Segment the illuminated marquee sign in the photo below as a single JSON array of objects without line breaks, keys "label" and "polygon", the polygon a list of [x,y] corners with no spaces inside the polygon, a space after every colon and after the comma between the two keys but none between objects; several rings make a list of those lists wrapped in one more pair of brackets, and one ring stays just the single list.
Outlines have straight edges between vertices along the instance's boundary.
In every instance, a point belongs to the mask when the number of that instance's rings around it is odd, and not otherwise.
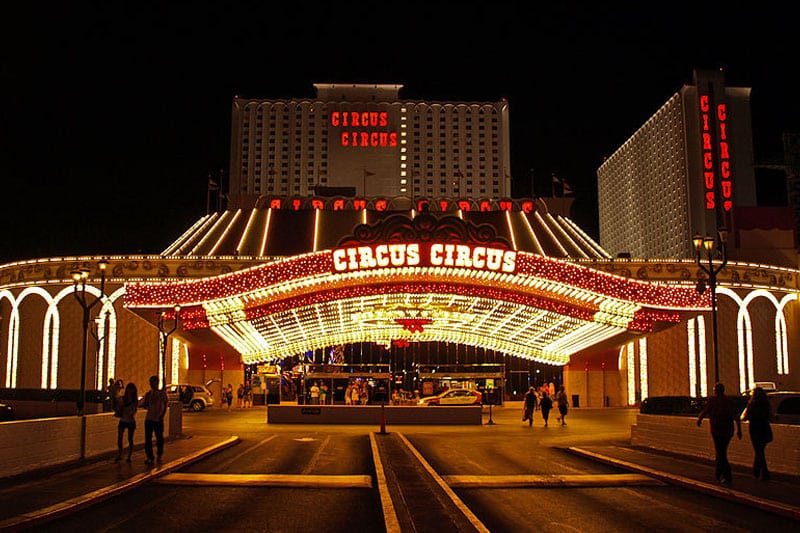
[{"label": "illuminated marquee sign", "polygon": [[330,119],[330,125],[336,128],[342,128],[340,135],[341,145],[347,147],[397,147],[398,139],[397,132],[385,130],[388,126],[388,113],[384,111],[364,111],[360,112],[354,111],[332,111]]},{"label": "illuminated marquee sign", "polygon": [[[705,208],[712,211],[717,208],[715,167],[718,167],[723,210],[729,212],[732,208],[732,180],[727,125],[727,111],[725,103],[719,103],[715,108],[708,95],[699,95],[702,129],[702,145],[703,171],[705,190]],[[712,122],[716,125],[717,142],[715,147],[713,136],[714,130]],[[715,166],[715,155],[719,164]]]},{"label": "illuminated marquee sign", "polygon": [[335,272],[347,272],[392,267],[425,266],[437,266],[463,268],[508,273],[513,273],[516,268],[516,251],[499,248],[476,245],[441,243],[391,243],[340,248],[333,250],[333,264]]},{"label": "illuminated marquee sign", "polygon": [[[349,200],[338,198],[317,198],[307,199],[276,197],[268,197],[265,204],[271,209],[302,210],[306,209],[339,211],[344,210],[361,210],[369,208],[378,211],[386,211],[389,207],[391,199],[379,197],[369,199],[363,198],[356,198]],[[534,201],[529,199],[513,200],[482,200],[478,201],[441,199],[436,201],[421,199],[416,202],[415,207],[418,212],[430,211],[435,212],[478,211],[482,212],[501,211],[521,211],[525,213],[531,213],[536,209]]]}]

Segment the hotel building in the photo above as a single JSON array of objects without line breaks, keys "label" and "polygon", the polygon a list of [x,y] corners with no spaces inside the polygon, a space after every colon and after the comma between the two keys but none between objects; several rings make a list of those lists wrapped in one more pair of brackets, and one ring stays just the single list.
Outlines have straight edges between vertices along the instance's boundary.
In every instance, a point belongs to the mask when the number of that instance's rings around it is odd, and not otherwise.
[{"label": "hotel building", "polygon": [[471,198],[504,198],[510,194],[510,159],[508,102],[435,102],[403,100],[398,96],[403,85],[327,84],[314,84],[316,98],[276,100],[233,98],[229,207],[252,207],[259,195],[296,196],[329,195],[331,190],[351,196],[386,196]]}]

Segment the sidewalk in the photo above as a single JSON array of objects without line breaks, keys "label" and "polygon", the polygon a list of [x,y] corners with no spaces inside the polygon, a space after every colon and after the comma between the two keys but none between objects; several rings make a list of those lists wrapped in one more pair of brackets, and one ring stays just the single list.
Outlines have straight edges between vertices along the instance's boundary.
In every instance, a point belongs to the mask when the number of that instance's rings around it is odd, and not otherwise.
[{"label": "sidewalk", "polygon": [[588,446],[567,448],[570,452],[635,472],[647,475],[665,482],[745,505],[749,505],[764,510],[800,521],[800,476],[791,476],[783,474],[773,474],[770,481],[765,482],[755,478],[749,469],[733,466],[733,480],[731,485],[721,486],[715,482],[715,467],[713,462],[698,458],[675,455],[650,449],[631,446]]},{"label": "sidewalk", "polygon": [[115,495],[186,466],[205,456],[232,445],[239,441],[238,437],[213,437],[195,436],[169,439],[165,444],[163,462],[152,466],[144,464],[144,454],[140,445],[135,449],[132,462],[114,462],[115,454],[60,468],[55,468],[22,477],[17,477],[0,480],[0,531],[16,531],[49,521]]}]

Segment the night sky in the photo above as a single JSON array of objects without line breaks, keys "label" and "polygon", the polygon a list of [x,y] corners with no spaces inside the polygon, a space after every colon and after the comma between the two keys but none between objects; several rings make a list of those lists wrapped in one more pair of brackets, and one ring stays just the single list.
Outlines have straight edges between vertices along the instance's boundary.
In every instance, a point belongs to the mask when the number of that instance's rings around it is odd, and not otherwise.
[{"label": "night sky", "polygon": [[[641,2],[625,9],[569,2],[542,8],[539,3],[296,2],[215,2],[136,2],[4,2],[2,9],[0,80],[0,166],[2,189],[0,263],[32,258],[84,254],[158,254],[206,212],[207,174],[229,171],[231,103],[234,95],[256,98],[313,98],[313,83],[403,83],[401,98],[448,101],[510,101],[512,186],[515,197],[549,194],[552,173],[569,183],[576,193],[576,221],[597,237],[596,168],[691,77],[694,68],[724,68],[727,85],[752,87],[752,113],[756,160],[766,162],[782,160],[782,132],[800,129],[800,105],[797,100],[797,13],[785,13],[767,1],[736,9],[729,3]],[[760,184],[763,203],[785,203],[781,178],[773,174]]]}]

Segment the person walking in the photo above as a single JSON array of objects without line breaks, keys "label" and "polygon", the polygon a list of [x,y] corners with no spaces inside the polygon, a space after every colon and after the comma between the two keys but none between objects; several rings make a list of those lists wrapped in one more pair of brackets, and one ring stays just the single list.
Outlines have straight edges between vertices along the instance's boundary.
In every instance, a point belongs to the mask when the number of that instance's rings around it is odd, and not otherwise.
[{"label": "person walking", "polygon": [[145,418],[145,452],[147,457],[145,461],[146,464],[153,464],[154,460],[153,445],[152,440],[155,435],[157,459],[160,463],[163,454],[164,446],[164,419],[167,409],[168,401],[166,391],[158,389],[159,380],[158,376],[154,375],[149,378],[150,390],[145,394],[142,405],[147,411]]},{"label": "person walking", "polygon": [[737,438],[742,439],[741,421],[733,401],[725,395],[725,386],[721,383],[717,383],[714,388],[714,396],[708,399],[697,420],[697,426],[700,427],[704,418],[708,417],[710,422],[710,430],[715,449],[715,475],[718,482],[723,485],[732,483],[732,471],[727,455],[728,447],[733,436],[735,423]]},{"label": "person walking", "polygon": [[127,429],[128,455],[126,461],[130,463],[134,444],[133,444],[136,425],[135,417],[138,407],[138,393],[137,388],[134,383],[130,382],[126,386],[123,396],[121,413],[117,428],[117,435],[118,455],[115,462],[121,461],[123,454],[123,435]]},{"label": "person walking", "polygon": [[237,391],[237,406],[241,409],[244,405],[244,389],[245,391],[244,385],[240,383],[240,384]]},{"label": "person walking", "polygon": [[232,384],[229,383],[225,389],[225,396],[227,404],[227,408],[229,412],[231,409],[233,398],[233,389]]},{"label": "person walking", "polygon": [[771,408],[766,393],[762,387],[756,387],[742,415],[742,420],[749,421],[749,433],[754,453],[753,473],[755,477],[767,482],[771,478],[768,468],[765,455],[766,445],[773,440],[773,434],[770,423],[771,413]]},{"label": "person walking", "polygon": [[542,396],[539,403],[541,412],[544,422],[544,427],[548,427],[548,422],[549,414],[553,406],[553,403],[547,390],[542,390]]},{"label": "person walking", "polygon": [[529,428],[533,423],[533,412],[537,405],[537,398],[535,389],[532,385],[524,396],[524,410],[522,422],[527,421],[529,422]]},{"label": "person walking", "polygon": [[565,418],[568,412],[569,406],[567,395],[565,391],[564,386],[560,386],[560,387],[556,396],[556,401],[559,412],[559,416],[557,420],[561,421],[561,425],[566,425]]},{"label": "person walking", "polygon": [[244,401],[242,405],[246,408],[252,407],[253,397],[253,388],[251,384],[250,380],[246,380],[244,387],[243,398]]}]

